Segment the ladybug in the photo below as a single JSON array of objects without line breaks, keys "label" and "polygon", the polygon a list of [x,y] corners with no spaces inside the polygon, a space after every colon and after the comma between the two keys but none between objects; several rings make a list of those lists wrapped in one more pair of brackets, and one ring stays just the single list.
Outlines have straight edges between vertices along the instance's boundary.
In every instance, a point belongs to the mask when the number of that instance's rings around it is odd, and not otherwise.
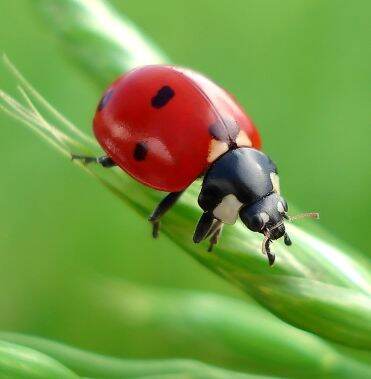
[{"label": "ladybug", "polygon": [[152,213],[148,220],[153,224],[153,237],[158,237],[160,220],[192,182],[201,177],[203,181],[198,202],[203,211],[194,232],[193,241],[197,243],[210,237],[209,252],[219,239],[223,224],[234,224],[239,217],[250,230],[264,234],[263,250],[272,266],[276,257],[269,249],[270,242],[284,236],[285,244],[290,245],[291,241],[285,230],[284,219],[289,219],[287,202],[280,195],[279,180],[276,166],[267,155],[260,151],[261,143],[259,133],[248,116],[232,95],[206,77],[190,69],[167,65],[152,65],[137,68],[118,78],[106,91],[98,104],[93,123],[94,135],[107,155],[98,158],[73,155],[73,159],[81,159],[85,163],[96,162],[105,167],[118,166],[141,183],[157,190],[169,192]]}]

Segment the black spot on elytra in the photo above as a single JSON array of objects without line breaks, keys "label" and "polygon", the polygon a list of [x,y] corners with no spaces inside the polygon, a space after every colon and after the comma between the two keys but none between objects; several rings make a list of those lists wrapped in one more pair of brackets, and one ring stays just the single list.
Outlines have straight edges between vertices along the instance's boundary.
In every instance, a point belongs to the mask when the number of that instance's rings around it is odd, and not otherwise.
[{"label": "black spot on elytra", "polygon": [[141,161],[145,160],[146,156],[147,156],[148,150],[147,146],[145,142],[138,142],[135,147],[133,153],[134,160]]},{"label": "black spot on elytra", "polygon": [[104,94],[99,103],[97,109],[99,111],[103,110],[108,103],[112,96],[114,91],[112,90],[114,89],[110,89]]},{"label": "black spot on elytra", "polygon": [[209,132],[213,138],[219,141],[228,143],[230,146],[234,145],[238,134],[240,130],[239,126],[235,120],[224,120],[224,122],[219,121],[209,126]]},{"label": "black spot on elytra", "polygon": [[170,87],[166,85],[159,89],[157,93],[151,100],[151,105],[155,108],[160,108],[164,106],[173,98],[175,94],[174,90]]}]

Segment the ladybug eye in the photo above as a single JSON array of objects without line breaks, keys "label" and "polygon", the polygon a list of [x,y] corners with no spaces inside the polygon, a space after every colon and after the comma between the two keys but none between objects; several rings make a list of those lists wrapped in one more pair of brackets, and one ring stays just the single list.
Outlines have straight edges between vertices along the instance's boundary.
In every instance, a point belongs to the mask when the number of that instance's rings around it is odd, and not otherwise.
[{"label": "ladybug eye", "polygon": [[249,222],[248,226],[250,230],[254,231],[258,231],[262,229],[263,221],[260,215],[254,215],[249,221]]},{"label": "ladybug eye", "polygon": [[249,220],[248,225],[249,229],[253,231],[261,231],[265,226],[269,219],[269,217],[267,213],[263,212],[260,213],[255,215]]}]

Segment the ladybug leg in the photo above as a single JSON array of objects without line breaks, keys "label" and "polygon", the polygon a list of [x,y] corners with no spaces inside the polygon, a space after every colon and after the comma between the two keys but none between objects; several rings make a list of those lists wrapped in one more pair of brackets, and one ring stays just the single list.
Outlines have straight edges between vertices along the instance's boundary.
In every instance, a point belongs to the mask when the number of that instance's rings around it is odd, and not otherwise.
[{"label": "ladybug leg", "polygon": [[292,245],[292,242],[290,238],[286,232],[284,235],[284,243],[288,246]]},{"label": "ladybug leg", "polygon": [[153,226],[152,233],[153,238],[157,238],[159,233],[160,225],[160,220],[164,215],[176,202],[182,194],[185,191],[181,191],[177,192],[172,192],[167,195],[158,205],[150,216],[148,220],[151,222]]},{"label": "ladybug leg", "polygon": [[223,224],[221,221],[217,220],[216,220],[212,226],[206,237],[206,238],[210,237],[210,244],[207,251],[210,252],[212,252],[214,245],[218,243],[223,228]]},{"label": "ladybug leg", "polygon": [[212,213],[213,212],[208,211],[204,212],[199,220],[194,233],[193,240],[195,243],[199,243],[204,239],[206,238],[209,232],[212,227],[214,221],[214,217]]},{"label": "ladybug leg", "polygon": [[82,161],[83,164],[96,163],[100,164],[102,167],[109,168],[115,166],[116,166],[116,164],[111,158],[107,156],[97,157],[85,156],[72,154],[71,157],[72,160],[78,160]]},{"label": "ladybug leg", "polygon": [[265,249],[268,259],[269,265],[272,266],[274,264],[275,260],[275,254],[270,250],[270,246],[269,246],[272,241],[269,239],[268,238],[265,242]]}]

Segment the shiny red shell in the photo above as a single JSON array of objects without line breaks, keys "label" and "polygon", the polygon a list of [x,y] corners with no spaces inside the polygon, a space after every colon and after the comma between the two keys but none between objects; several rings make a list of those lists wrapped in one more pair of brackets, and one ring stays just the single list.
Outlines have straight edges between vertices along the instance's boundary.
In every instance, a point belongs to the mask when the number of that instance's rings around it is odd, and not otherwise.
[{"label": "shiny red shell", "polygon": [[98,141],[109,157],[121,168],[141,183],[158,190],[171,192],[183,190],[206,171],[209,165],[219,156],[231,148],[238,146],[251,146],[260,149],[260,137],[252,122],[232,96],[223,89],[202,75],[190,70],[173,66],[155,65],[137,68],[116,80],[106,91],[98,106],[94,119],[94,132]]}]

